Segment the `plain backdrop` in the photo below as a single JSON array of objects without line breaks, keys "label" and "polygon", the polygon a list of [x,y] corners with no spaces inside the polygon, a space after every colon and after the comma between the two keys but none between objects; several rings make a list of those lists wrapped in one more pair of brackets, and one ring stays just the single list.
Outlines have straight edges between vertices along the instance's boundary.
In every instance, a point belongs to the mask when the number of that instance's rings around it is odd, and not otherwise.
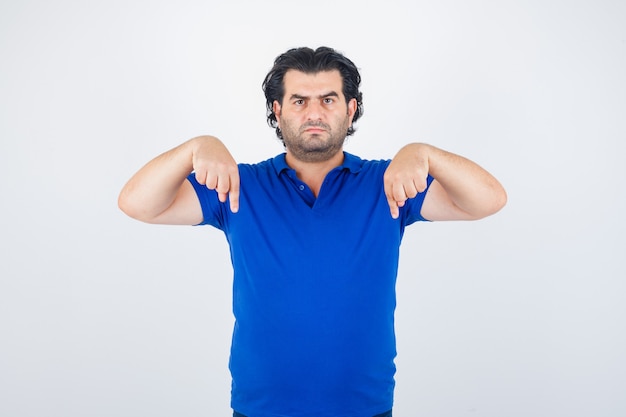
[{"label": "plain backdrop", "polygon": [[626,222],[624,144],[626,140],[626,3],[622,1],[461,1],[241,1],[183,0],[175,2],[127,0],[91,1],[0,1],[0,416],[13,417],[229,416],[230,381],[227,366],[231,327],[231,269],[226,241],[221,232],[209,227],[152,226],[134,221],[117,209],[117,196],[125,181],[149,159],[198,134],[214,134],[223,140],[239,162],[257,162],[284,151],[266,121],[261,83],[276,56],[292,47],[329,45],[347,54],[362,71],[365,113],[345,149],[367,159],[390,158],[407,142],[424,141],[475,160],[499,178],[508,191],[509,203],[499,214],[478,222],[422,223],[407,228],[402,250],[397,309],[398,364],[395,417],[626,416]]}]

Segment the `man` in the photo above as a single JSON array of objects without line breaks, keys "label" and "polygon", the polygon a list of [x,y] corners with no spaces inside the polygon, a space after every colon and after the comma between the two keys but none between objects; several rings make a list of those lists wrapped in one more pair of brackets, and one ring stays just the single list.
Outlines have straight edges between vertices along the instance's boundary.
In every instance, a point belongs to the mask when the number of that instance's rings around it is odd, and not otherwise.
[{"label": "man", "polygon": [[236,416],[259,417],[358,417],[391,416],[396,355],[394,329],[395,287],[400,243],[406,225],[423,220],[469,220],[482,218],[498,211],[506,203],[506,192],[493,176],[469,160],[426,144],[415,143],[404,146],[391,161],[365,161],[343,151],[344,138],[354,132],[353,124],[363,112],[359,70],[348,58],[330,48],[294,48],[278,57],[263,84],[270,124],[284,144],[286,153],[257,164],[237,164],[221,141],[211,136],[196,137],[152,160],[131,178],[120,194],[119,207],[128,215],[145,222],[167,224],[210,224],[224,231],[229,243],[234,271],[233,304],[235,323],[231,350],[232,404]]}]

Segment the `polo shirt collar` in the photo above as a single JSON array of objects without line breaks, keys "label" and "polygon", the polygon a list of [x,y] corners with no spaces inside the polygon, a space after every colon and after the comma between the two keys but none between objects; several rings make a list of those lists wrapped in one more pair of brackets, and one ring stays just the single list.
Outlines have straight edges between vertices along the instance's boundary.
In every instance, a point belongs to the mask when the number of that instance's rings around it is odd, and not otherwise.
[{"label": "polo shirt collar", "polygon": [[[351,154],[344,151],[344,159],[343,164],[338,167],[340,169],[346,169],[353,173],[358,173],[361,169],[363,164],[363,160],[357,156]],[[273,165],[275,169],[277,176],[284,171],[288,171],[292,169],[286,162],[286,153],[282,153],[273,158]]]}]

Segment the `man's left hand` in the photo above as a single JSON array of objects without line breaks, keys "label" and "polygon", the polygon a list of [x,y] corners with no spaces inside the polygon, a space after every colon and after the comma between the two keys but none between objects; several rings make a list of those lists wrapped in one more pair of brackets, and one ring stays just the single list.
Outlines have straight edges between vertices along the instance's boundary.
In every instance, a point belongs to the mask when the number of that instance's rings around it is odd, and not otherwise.
[{"label": "man's left hand", "polygon": [[404,206],[407,199],[416,197],[418,193],[425,191],[427,187],[427,178],[429,170],[428,146],[423,144],[415,143],[404,146],[392,160],[384,175],[384,191],[390,208],[391,216],[395,219],[399,217],[399,208]]}]

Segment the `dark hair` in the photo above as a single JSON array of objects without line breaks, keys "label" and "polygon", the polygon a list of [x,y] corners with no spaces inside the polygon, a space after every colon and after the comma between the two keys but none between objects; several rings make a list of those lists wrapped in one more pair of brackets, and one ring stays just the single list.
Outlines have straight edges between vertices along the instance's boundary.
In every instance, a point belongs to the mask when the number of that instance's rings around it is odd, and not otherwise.
[{"label": "dark hair", "polygon": [[[358,69],[352,61],[330,47],[320,47],[315,50],[307,47],[290,49],[276,58],[273,67],[266,76],[262,86],[266,98],[267,120],[268,124],[275,129],[279,139],[283,139],[273,108],[273,102],[277,101],[282,105],[284,94],[284,86],[283,79],[287,71],[292,69],[311,74],[325,71],[338,70],[341,75],[343,83],[343,92],[347,104],[353,97],[357,102],[357,108],[352,121],[356,122],[363,113],[362,94],[359,90],[361,79]],[[347,136],[354,134],[355,130],[353,126],[349,126]]]}]

